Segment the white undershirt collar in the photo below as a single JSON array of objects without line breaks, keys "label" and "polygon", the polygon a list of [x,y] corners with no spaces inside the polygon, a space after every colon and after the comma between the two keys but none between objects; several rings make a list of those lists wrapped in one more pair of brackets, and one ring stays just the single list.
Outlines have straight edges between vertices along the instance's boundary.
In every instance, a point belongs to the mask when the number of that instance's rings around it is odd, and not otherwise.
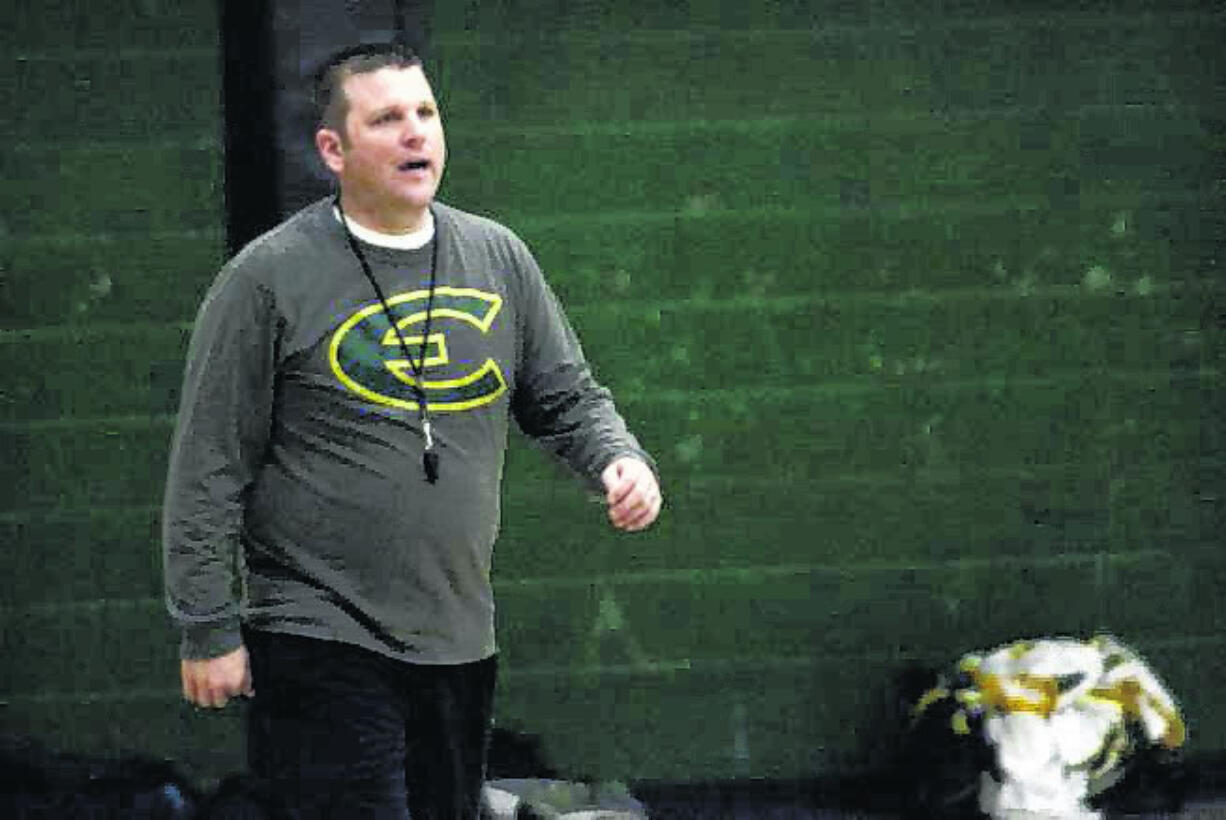
[{"label": "white undershirt collar", "polygon": [[[421,229],[405,234],[387,234],[364,227],[346,215],[344,219],[351,233],[358,239],[370,245],[399,250],[414,250],[424,247],[433,239],[435,232],[433,212],[427,209],[425,223]],[[341,218],[340,211],[334,206],[332,211],[339,222]]]}]

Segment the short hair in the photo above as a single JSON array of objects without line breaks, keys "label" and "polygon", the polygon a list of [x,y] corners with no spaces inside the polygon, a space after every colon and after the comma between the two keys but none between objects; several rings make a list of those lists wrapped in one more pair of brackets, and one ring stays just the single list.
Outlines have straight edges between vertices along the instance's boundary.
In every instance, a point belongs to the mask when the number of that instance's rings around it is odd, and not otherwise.
[{"label": "short hair", "polygon": [[423,66],[420,57],[407,45],[394,43],[367,43],[351,46],[334,53],[313,74],[313,100],[317,123],[317,127],[335,130],[345,137],[344,123],[348,112],[348,100],[342,89],[344,81],[349,77],[358,74],[372,72],[387,67],[405,69]]}]

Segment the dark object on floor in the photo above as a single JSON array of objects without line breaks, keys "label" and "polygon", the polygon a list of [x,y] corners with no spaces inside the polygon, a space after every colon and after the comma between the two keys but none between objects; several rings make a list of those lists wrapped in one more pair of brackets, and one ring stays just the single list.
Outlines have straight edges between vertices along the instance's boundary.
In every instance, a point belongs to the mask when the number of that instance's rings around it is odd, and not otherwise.
[{"label": "dark object on floor", "polygon": [[949,698],[924,701],[925,696],[942,677],[937,669],[913,665],[902,670],[894,681],[898,713],[902,731],[893,759],[887,762],[886,767],[895,786],[895,811],[906,820],[975,820],[985,817],[979,809],[980,772],[994,772],[995,757],[991,748],[981,740],[981,721],[975,717],[964,728],[967,734],[957,734],[952,727],[959,705]]},{"label": "dark object on floor", "polygon": [[571,811],[606,812],[612,817],[646,817],[645,807],[622,784],[593,782],[581,771],[561,771],[550,764],[540,738],[535,735],[497,727],[492,732],[488,755],[486,788],[483,797],[482,820],[536,820],[566,818]]},{"label": "dark object on floor", "polygon": [[518,778],[537,778],[556,779],[561,773],[548,764],[541,741],[538,736],[513,731],[496,726],[492,731],[487,756],[487,779]]},{"label": "dark object on floor", "polygon": [[1109,815],[1121,813],[1129,814],[1176,813],[1183,809],[1189,795],[1190,779],[1182,751],[1145,745],[1144,738],[1136,738],[1134,742],[1136,750],[1124,763],[1120,779],[1090,802],[1093,807],[1105,811]]},{"label": "dark object on floor", "polygon": [[620,820],[645,820],[648,816],[645,806],[622,785],[617,783],[593,784],[570,781],[520,778],[487,781],[483,797],[482,820],[565,820],[579,814],[594,815]]},{"label": "dark object on floor", "polygon": [[91,757],[52,752],[29,738],[3,737],[0,741],[0,816],[17,820],[72,820],[77,817],[97,820],[188,820],[194,816],[198,796],[179,772],[166,761],[136,756],[115,758]]},{"label": "dark object on floor", "polygon": [[285,820],[282,813],[274,809],[272,801],[254,778],[244,774],[233,774],[223,779],[216,788],[203,799],[194,820]]},{"label": "dark object on floor", "polygon": [[982,738],[982,721],[974,716],[967,722],[965,735],[956,733],[952,727],[959,705],[949,698],[932,704],[915,716],[904,738],[896,764],[898,781],[905,799],[900,804],[901,815],[909,820],[976,820],[985,816],[979,809],[979,791],[982,772],[995,773],[995,753]]}]

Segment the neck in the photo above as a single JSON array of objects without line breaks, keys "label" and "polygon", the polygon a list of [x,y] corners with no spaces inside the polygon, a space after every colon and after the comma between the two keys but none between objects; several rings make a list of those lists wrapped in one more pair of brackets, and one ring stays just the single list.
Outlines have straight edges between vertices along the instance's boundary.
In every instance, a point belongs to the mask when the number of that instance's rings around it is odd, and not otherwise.
[{"label": "neck", "polygon": [[[404,250],[414,250],[424,246],[434,239],[435,233],[433,214],[427,212],[424,227],[410,233],[388,233],[373,230],[362,225],[344,214],[343,220],[350,234],[366,244],[386,248]],[[340,210],[334,207],[332,212],[339,222],[343,218]]]},{"label": "neck", "polygon": [[341,205],[345,215],[349,221],[369,230],[386,235],[410,234],[426,228],[431,222],[429,207],[405,208],[392,210],[376,207],[357,199],[349,193],[341,191]]}]

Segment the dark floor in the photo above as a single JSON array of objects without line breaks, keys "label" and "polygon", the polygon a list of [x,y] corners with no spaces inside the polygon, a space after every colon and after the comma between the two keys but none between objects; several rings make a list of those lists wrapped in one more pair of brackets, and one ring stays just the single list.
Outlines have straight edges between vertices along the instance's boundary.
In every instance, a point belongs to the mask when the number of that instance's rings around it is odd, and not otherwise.
[{"label": "dark floor", "polygon": [[[726,820],[835,820],[839,818],[863,818],[867,820],[921,819],[948,820],[982,816],[973,811],[973,801],[951,802],[943,808],[922,810],[914,795],[914,789],[884,772],[822,781],[749,781],[699,784],[638,783],[631,790],[646,807],[652,820],[719,818]],[[1158,771],[1131,772],[1106,798],[1102,807],[1108,820],[1137,820],[1155,818],[1192,818],[1226,820],[1226,756],[1186,759]],[[966,814],[956,808],[971,809]]]},{"label": "dark floor", "polygon": [[[903,816],[898,814],[870,813],[847,810],[816,809],[793,806],[750,806],[728,813],[702,813],[689,808],[650,813],[652,820],[659,818],[725,818],[729,820],[804,820],[892,820]],[[1109,814],[1106,820],[1181,820],[1194,818],[1198,820],[1221,820],[1226,817],[1226,801],[1211,804],[1201,803],[1187,805],[1182,811],[1176,812],[1137,814]]]},{"label": "dark floor", "polygon": [[[915,770],[894,765],[891,770],[794,781],[754,779],[700,783],[641,782],[628,784],[630,803],[641,805],[652,820],[713,818],[717,820],[829,820],[856,818],[867,820],[966,820],[983,817],[974,808],[975,779],[968,779],[964,770],[953,771],[941,755],[930,755],[922,782],[913,776],[901,781],[897,772]],[[174,766],[162,761],[139,759],[119,761],[72,757],[49,752],[25,740],[0,745],[0,817],[38,818],[97,817],[151,817],[164,815],[79,813],[68,809],[95,807],[100,799],[123,798],[127,806],[135,796],[155,802],[167,796],[167,785],[183,782]],[[1143,765],[1131,762],[1123,779],[1103,796],[1107,820],[1140,820],[1144,818],[1189,818],[1226,820],[1226,753],[1211,757],[1158,757]],[[245,799],[249,782],[237,775],[230,796]],[[934,786],[933,772],[946,775],[943,787]],[[210,792],[214,798],[227,795],[225,783]],[[248,817],[231,813],[218,816]],[[197,792],[187,785],[188,795]]]},{"label": "dark floor", "polygon": [[[901,820],[912,816],[897,810],[877,809],[829,808],[813,805],[804,800],[791,800],[781,797],[774,799],[744,796],[712,800],[709,795],[702,796],[679,793],[665,798],[657,796],[644,800],[651,820],[683,820],[713,818],[724,820]],[[1109,810],[1106,815],[1107,820],[1149,820],[1187,818],[1226,820],[1226,798],[1216,799],[1195,798],[1188,800],[1179,811],[1122,812]]]}]

